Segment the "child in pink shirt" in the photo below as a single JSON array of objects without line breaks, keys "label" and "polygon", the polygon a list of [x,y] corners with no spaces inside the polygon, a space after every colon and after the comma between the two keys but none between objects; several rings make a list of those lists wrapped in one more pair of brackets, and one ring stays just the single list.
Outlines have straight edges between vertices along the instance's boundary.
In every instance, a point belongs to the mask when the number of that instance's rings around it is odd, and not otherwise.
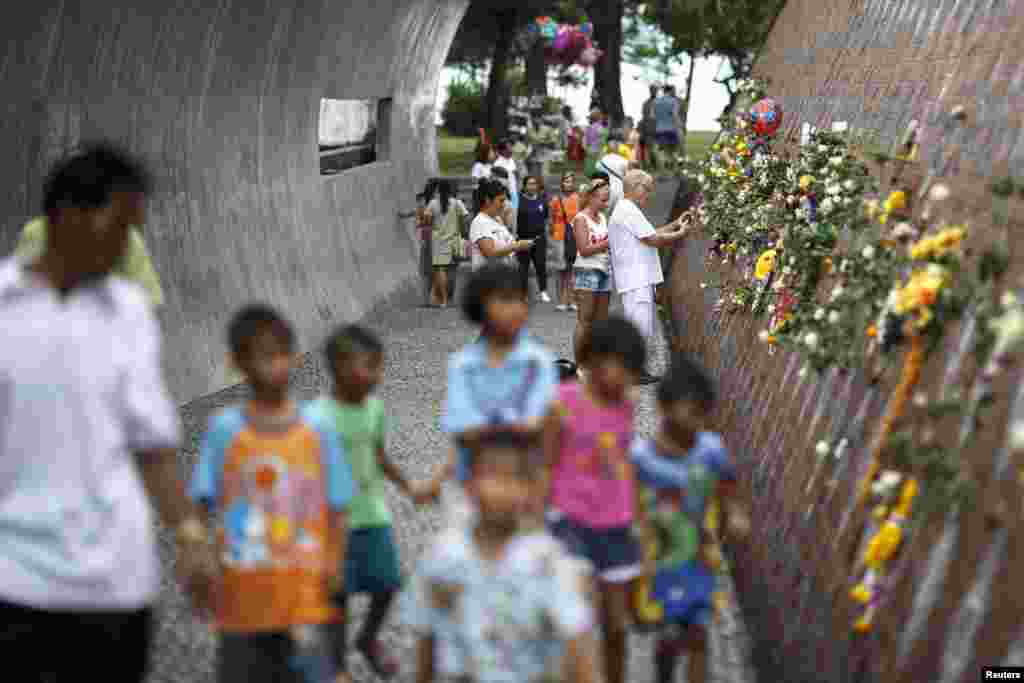
[{"label": "child in pink shirt", "polygon": [[607,683],[624,683],[627,654],[627,633],[633,584],[642,571],[641,551],[632,531],[637,512],[634,469],[628,455],[633,436],[634,406],[627,393],[644,371],[646,355],[645,340],[635,326],[621,317],[610,317],[595,323],[583,344],[581,361],[588,369],[586,380],[562,382],[545,427],[547,515],[550,531],[573,554],[592,562],[597,581],[604,645],[605,670]]}]

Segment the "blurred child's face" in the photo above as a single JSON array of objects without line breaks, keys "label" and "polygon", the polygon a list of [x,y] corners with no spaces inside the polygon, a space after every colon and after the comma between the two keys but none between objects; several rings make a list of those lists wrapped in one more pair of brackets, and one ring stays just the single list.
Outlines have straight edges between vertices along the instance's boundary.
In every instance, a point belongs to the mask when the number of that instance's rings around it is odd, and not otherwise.
[{"label": "blurred child's face", "polygon": [[515,450],[502,449],[502,453],[487,453],[480,463],[474,465],[473,475],[468,485],[469,493],[476,501],[479,509],[480,519],[485,522],[511,527],[517,524],[526,510],[533,488],[530,481],[524,476],[517,460],[528,456]]},{"label": "blurred child's face", "polygon": [[708,416],[707,411],[697,402],[690,400],[679,400],[667,404],[663,403],[659,406],[667,429],[671,434],[679,436],[687,436],[704,430],[707,424]]},{"label": "blurred child's face", "polygon": [[361,399],[372,392],[380,383],[383,373],[384,360],[382,354],[367,352],[355,352],[337,359],[337,374],[334,378],[335,386],[344,389],[346,394]]},{"label": "blurred child's face", "polygon": [[521,292],[515,290],[494,292],[484,300],[485,319],[491,332],[505,338],[511,338],[516,336],[528,320],[529,306]]},{"label": "blurred child's face", "polygon": [[628,390],[634,385],[637,380],[636,374],[624,365],[620,357],[613,355],[602,355],[591,358],[587,365],[590,376],[590,381],[596,393],[602,398],[609,401],[619,401],[624,399]]},{"label": "blurred child's face", "polygon": [[272,329],[267,328],[262,330],[251,339],[243,357],[234,359],[238,368],[244,374],[255,391],[287,392],[291,372],[295,366],[296,360],[295,354],[286,341]]}]

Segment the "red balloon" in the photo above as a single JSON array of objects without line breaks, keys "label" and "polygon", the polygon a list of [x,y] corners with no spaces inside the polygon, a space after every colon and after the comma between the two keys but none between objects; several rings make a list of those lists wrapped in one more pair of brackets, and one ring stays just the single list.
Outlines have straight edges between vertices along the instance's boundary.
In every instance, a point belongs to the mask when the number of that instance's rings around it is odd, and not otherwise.
[{"label": "red balloon", "polygon": [[766,98],[755,103],[750,110],[749,115],[751,125],[756,135],[769,137],[775,134],[781,126],[783,114],[782,107],[772,99]]}]

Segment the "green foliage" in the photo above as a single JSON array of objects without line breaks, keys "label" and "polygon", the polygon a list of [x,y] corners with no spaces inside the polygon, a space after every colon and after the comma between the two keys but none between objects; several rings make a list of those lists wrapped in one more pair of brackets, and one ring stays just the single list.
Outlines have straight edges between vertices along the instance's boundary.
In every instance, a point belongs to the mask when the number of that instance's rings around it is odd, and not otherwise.
[{"label": "green foliage", "polygon": [[448,98],[442,115],[445,123],[445,128],[451,135],[473,136],[478,128],[484,126],[484,93],[481,84],[477,81],[466,78],[460,78],[452,81],[448,86]]}]

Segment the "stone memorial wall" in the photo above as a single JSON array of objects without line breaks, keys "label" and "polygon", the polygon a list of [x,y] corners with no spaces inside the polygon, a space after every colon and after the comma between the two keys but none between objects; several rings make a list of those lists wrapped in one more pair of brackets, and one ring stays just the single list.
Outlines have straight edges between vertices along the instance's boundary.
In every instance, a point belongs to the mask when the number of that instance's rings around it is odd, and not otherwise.
[{"label": "stone memorial wall", "polygon": [[[699,288],[709,242],[689,244],[672,276],[673,312],[686,350],[696,353],[720,379],[723,400],[716,419],[743,466],[754,505],[754,542],[738,551],[736,574],[762,680],[787,682],[920,681],[978,681],[982,665],[1024,665],[1024,585],[1017,574],[1022,545],[1020,468],[1024,459],[1010,441],[1015,423],[1024,418],[1024,388],[1020,366],[1011,366],[992,381],[994,402],[965,450],[964,467],[978,494],[960,514],[933,514],[925,528],[909,537],[889,577],[874,628],[867,634],[854,634],[850,553],[839,542],[839,532],[850,519],[857,487],[868,466],[870,446],[898,378],[903,350],[896,351],[890,370],[874,383],[856,372],[802,373],[799,355],[770,349],[757,338],[765,322],[749,315],[714,311],[719,292]],[[771,80],[770,93],[785,109],[781,139],[792,150],[807,127],[873,130],[883,145],[896,142],[914,120],[919,124],[919,155],[909,170],[910,177],[939,179],[953,190],[941,217],[971,225],[969,249],[979,249],[1002,235],[991,227],[992,197],[987,187],[998,177],[1024,175],[1024,59],[1024,1],[1001,0],[790,0],[776,23],[756,67],[756,75]],[[982,378],[969,350],[978,333],[970,310],[925,365],[917,391],[932,401],[951,396],[959,386],[967,398]],[[1017,196],[1009,201],[1010,272],[1002,280],[1012,288],[1022,285],[1024,258],[1018,245],[1023,204]],[[938,440],[954,444],[964,428],[953,419],[940,422]],[[821,440],[845,446],[824,465],[814,451]],[[963,107],[963,123],[951,123],[953,108]]]}]

